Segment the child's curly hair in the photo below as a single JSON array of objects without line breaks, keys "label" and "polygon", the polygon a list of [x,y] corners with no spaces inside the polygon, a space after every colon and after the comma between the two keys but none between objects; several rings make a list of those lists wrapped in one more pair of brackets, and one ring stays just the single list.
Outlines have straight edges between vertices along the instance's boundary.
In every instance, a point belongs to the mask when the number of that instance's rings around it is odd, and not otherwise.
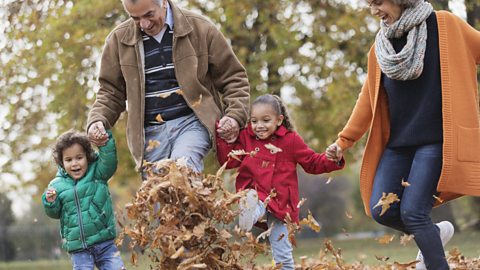
[{"label": "child's curly hair", "polygon": [[53,157],[56,164],[63,168],[64,168],[63,163],[63,151],[68,148],[75,144],[79,144],[85,151],[88,163],[89,164],[95,161],[96,156],[91,144],[88,138],[85,134],[72,129],[64,133],[59,136],[56,141],[52,148],[53,152]]},{"label": "child's curly hair", "polygon": [[277,114],[278,115],[283,115],[284,117],[282,124],[287,130],[292,131],[295,129],[293,123],[286,107],[284,103],[281,98],[277,95],[271,94],[265,94],[256,98],[252,103],[252,107],[256,104],[270,104]]}]

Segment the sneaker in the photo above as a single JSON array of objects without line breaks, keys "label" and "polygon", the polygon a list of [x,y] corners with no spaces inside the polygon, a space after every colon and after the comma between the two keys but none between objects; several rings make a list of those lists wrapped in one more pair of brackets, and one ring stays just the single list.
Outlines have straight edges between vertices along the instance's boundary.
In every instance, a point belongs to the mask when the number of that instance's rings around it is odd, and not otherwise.
[{"label": "sneaker", "polygon": [[[451,222],[447,221],[443,221],[436,224],[436,225],[440,230],[440,236],[443,248],[453,236],[454,232],[454,227]],[[423,254],[419,250],[416,260],[417,260],[421,261],[416,264],[416,270],[427,270],[426,266],[424,262]]]},{"label": "sneaker", "polygon": [[256,191],[257,190],[249,189],[245,196],[240,199],[239,206],[240,210],[239,221],[239,225],[240,229],[247,231],[250,231],[256,221],[255,218],[256,207],[258,202],[258,195]]}]

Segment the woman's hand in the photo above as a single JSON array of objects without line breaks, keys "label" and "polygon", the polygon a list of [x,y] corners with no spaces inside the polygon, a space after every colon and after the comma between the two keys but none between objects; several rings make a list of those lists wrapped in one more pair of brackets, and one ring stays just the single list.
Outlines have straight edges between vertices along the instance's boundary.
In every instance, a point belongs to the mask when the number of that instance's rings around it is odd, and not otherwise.
[{"label": "woman's hand", "polygon": [[342,159],[343,155],[343,151],[337,143],[334,143],[327,147],[325,152],[327,159],[332,160],[330,161],[338,162]]},{"label": "woman's hand", "polygon": [[57,194],[55,189],[53,188],[48,188],[46,192],[46,200],[49,202],[54,202],[56,200]]}]

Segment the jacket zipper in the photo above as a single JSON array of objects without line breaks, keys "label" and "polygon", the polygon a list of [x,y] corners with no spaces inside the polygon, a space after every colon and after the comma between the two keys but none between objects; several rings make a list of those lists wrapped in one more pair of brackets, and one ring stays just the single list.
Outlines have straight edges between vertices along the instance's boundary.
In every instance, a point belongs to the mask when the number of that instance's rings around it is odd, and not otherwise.
[{"label": "jacket zipper", "polygon": [[141,115],[140,115],[142,126],[141,131],[142,129],[142,146],[140,150],[141,156],[140,155],[141,160],[140,162],[139,171],[142,172],[143,170],[144,151],[145,145],[145,130],[144,126],[145,116],[145,75],[144,66],[145,64],[144,55],[143,40],[140,40],[135,46],[137,56],[140,60],[140,62],[141,62],[139,66],[140,70],[139,74],[140,78],[140,86],[141,96],[140,100],[141,104]]},{"label": "jacket zipper", "polygon": [[77,211],[79,223],[80,235],[80,239],[82,243],[84,249],[88,248],[87,247],[87,245],[85,241],[85,237],[84,235],[82,218],[81,213],[81,209],[76,186],[77,185],[77,181],[75,181],[74,188],[75,203]]}]

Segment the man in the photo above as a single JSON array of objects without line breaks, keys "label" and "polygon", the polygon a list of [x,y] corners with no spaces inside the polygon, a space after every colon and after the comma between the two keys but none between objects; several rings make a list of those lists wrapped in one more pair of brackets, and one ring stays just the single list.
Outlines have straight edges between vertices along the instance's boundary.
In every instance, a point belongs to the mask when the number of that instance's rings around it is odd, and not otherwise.
[{"label": "man", "polygon": [[[154,162],[165,158],[176,159],[183,157],[187,158],[187,165],[197,172],[203,171],[203,159],[211,147],[216,127],[220,136],[231,142],[235,141],[239,131],[246,123],[249,104],[249,85],[245,69],[238,60],[221,32],[205,17],[177,7],[171,0],[123,0],[124,7],[131,18],[116,27],[107,37],[102,56],[99,77],[100,88],[88,118],[87,127],[89,139],[96,145],[103,145],[108,138],[104,129],[113,126],[123,111],[128,111],[127,130],[127,140],[130,151],[136,162],[136,168],[141,171],[143,160]],[[214,126],[219,119],[218,127]]]}]

